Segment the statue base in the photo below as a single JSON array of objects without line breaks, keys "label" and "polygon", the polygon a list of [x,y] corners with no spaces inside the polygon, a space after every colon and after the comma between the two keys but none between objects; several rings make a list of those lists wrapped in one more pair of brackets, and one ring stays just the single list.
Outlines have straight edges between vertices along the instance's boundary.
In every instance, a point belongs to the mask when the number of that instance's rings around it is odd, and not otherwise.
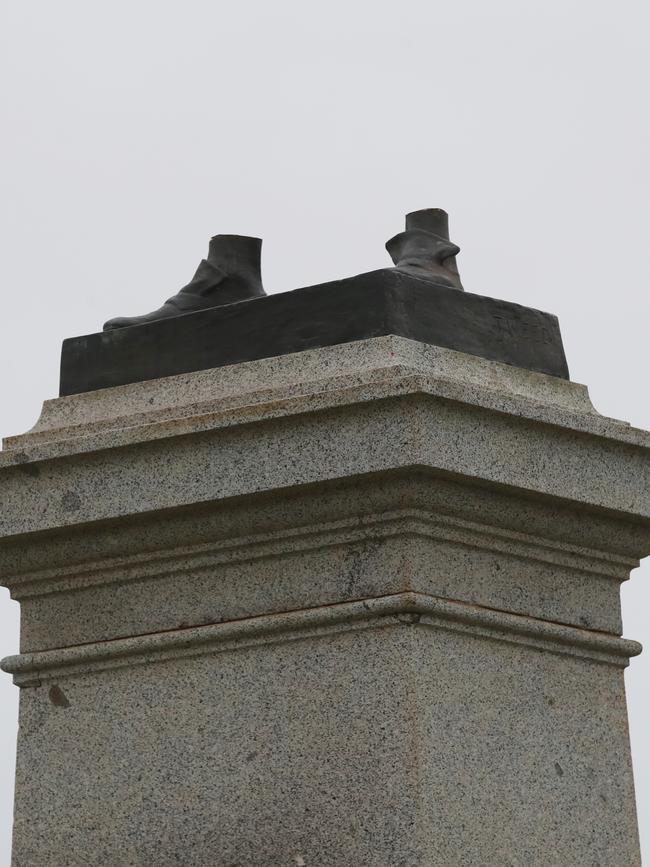
[{"label": "statue base", "polygon": [[595,413],[584,386],[454,351],[388,336],[48,401],[34,431],[8,440],[1,456],[0,575],[22,608],[22,653],[3,663],[21,689],[13,867],[171,865],[416,867],[640,865],[623,675],[639,645],[621,638],[619,584],[650,550],[649,435]]}]

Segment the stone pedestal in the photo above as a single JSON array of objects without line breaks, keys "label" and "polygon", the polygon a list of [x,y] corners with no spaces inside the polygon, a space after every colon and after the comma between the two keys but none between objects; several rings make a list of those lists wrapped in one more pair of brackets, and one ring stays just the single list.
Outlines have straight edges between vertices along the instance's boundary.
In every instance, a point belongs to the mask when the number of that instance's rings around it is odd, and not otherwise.
[{"label": "stone pedestal", "polygon": [[8,440],[0,457],[0,577],[22,606],[22,653],[3,662],[22,690],[13,867],[217,867],[557,867],[640,866],[622,670],[640,647],[621,637],[619,584],[650,550],[650,436],[595,412],[583,386],[457,352],[388,336],[48,401],[34,431]]}]

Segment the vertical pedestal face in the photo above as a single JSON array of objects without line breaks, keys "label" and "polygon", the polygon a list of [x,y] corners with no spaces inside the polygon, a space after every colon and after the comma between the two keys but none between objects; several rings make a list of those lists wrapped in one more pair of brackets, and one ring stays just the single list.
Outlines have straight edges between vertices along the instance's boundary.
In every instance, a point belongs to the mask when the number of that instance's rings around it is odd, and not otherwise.
[{"label": "vertical pedestal face", "polygon": [[297,614],[279,635],[253,638],[250,620],[227,650],[214,643],[198,657],[182,658],[188,647],[116,668],[55,677],[56,685],[30,688],[23,692],[15,849],[15,864],[126,865],[226,865],[329,864],[395,865],[638,864],[633,785],[626,740],[626,714],[622,672],[609,664],[531,647],[512,634],[506,641],[485,637],[452,620],[442,626],[434,614],[373,614],[371,603],[363,620],[345,623],[322,609],[320,627]]},{"label": "vertical pedestal face", "polygon": [[456,865],[610,867],[640,865],[623,680],[623,668],[640,647],[620,637],[619,584],[650,547],[647,434],[596,415],[582,386],[391,337],[53,401],[32,433],[10,440],[0,458],[0,576],[23,606],[22,654],[3,663],[22,689],[13,867],[157,865],[443,867]]}]

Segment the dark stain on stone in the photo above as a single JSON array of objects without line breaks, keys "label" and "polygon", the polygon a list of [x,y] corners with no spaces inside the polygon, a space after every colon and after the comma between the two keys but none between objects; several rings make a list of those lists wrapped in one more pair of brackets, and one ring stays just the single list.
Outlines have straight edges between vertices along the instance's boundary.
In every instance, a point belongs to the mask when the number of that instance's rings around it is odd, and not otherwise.
[{"label": "dark stain on stone", "polygon": [[256,758],[258,754],[256,751],[251,751],[246,757],[246,761],[249,762],[253,761]]},{"label": "dark stain on stone", "polygon": [[24,452],[19,452],[14,455],[14,457],[17,467],[26,474],[35,478],[40,476],[40,469],[36,463],[32,461],[28,454]]},{"label": "dark stain on stone", "polygon": [[349,596],[353,595],[355,588],[360,582],[363,576],[364,560],[364,546],[356,546],[345,554],[344,569],[346,576],[345,593]]},{"label": "dark stain on stone", "polygon": [[58,707],[66,708],[70,708],[70,703],[67,697],[61,688],[57,685],[53,685],[49,691],[49,698],[52,704]]},{"label": "dark stain on stone", "polygon": [[78,511],[82,504],[81,498],[73,491],[67,491],[62,498],[62,506],[64,510],[69,512]]},{"label": "dark stain on stone", "polygon": [[559,762],[555,762],[554,766],[557,774],[561,778],[564,774],[564,772]]}]

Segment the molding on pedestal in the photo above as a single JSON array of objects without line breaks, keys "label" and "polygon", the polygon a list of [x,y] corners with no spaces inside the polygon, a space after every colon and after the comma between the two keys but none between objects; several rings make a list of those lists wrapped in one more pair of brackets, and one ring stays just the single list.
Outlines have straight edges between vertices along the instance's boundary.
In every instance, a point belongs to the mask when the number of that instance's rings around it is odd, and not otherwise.
[{"label": "molding on pedestal", "polygon": [[549,652],[567,654],[600,663],[625,667],[631,657],[641,653],[641,644],[611,635],[577,628],[417,593],[403,593],[389,596],[362,600],[279,614],[266,615],[225,623],[213,624],[10,657],[2,661],[1,668],[14,676],[14,682],[21,687],[40,686],[42,682],[122,667],[229,651],[257,645],[327,635],[334,632],[403,625],[459,630],[487,639],[520,643]]},{"label": "molding on pedestal", "polygon": [[602,551],[574,545],[421,509],[405,508],[392,511],[225,539],[215,542],[147,552],[127,557],[113,557],[102,560],[20,573],[3,573],[3,582],[10,587],[12,599],[20,600],[104,585],[121,584],[153,577],[158,578],[191,574],[203,570],[212,570],[222,565],[247,562],[332,547],[392,538],[435,540],[559,566],[591,576],[603,576],[617,582],[628,580],[630,571],[640,565],[638,560]]}]

